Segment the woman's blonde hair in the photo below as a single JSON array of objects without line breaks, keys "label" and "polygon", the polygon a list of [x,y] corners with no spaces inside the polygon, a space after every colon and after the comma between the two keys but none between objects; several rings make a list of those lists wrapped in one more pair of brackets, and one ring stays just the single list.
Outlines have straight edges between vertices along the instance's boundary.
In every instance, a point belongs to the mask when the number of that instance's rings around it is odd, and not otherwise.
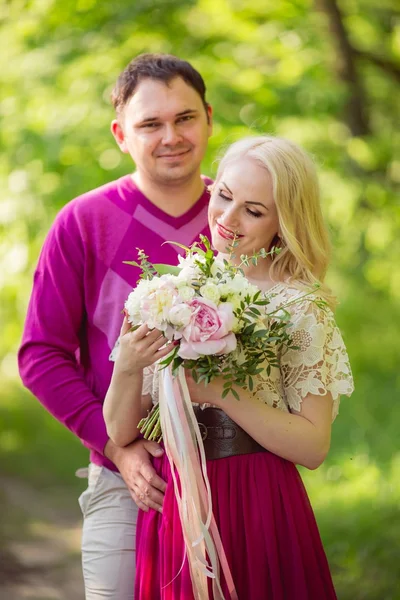
[{"label": "woman's blonde hair", "polygon": [[268,170],[272,179],[274,196],[279,222],[279,232],[281,251],[273,260],[270,274],[273,281],[285,280],[301,288],[320,283],[319,293],[333,308],[335,304],[335,299],[328,287],[323,284],[330,258],[330,244],[328,232],[325,225],[321,209],[318,179],[315,164],[307,153],[293,142],[282,138],[269,136],[246,137],[231,145],[219,163],[217,180],[228,163],[246,157],[253,159]]}]

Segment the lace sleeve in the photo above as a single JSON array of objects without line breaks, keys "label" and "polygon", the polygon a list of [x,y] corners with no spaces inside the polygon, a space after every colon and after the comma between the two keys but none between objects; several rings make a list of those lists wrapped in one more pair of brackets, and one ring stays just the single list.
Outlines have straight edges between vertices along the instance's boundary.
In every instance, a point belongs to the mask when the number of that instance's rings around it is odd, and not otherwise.
[{"label": "lace sleeve", "polygon": [[[146,367],[143,371],[143,376],[142,395],[151,395],[154,403],[158,403],[158,376],[156,370],[156,365],[151,365],[150,367]],[[109,360],[115,362],[118,356],[119,348],[120,343],[118,338],[109,356]]]},{"label": "lace sleeve", "polygon": [[145,368],[143,371],[143,378],[142,395],[150,394],[154,403],[158,402],[158,388],[156,382],[158,378],[156,371],[156,365],[154,364]]},{"label": "lace sleeve", "polygon": [[333,399],[332,421],[336,417],[339,409],[340,395],[350,396],[354,389],[352,374],[345,345],[332,313],[329,309],[321,309],[308,299],[293,306],[291,334],[295,344],[299,349],[290,349],[281,356],[281,370],[286,397],[289,407],[294,410],[300,411],[302,400],[309,394],[324,395],[330,391]]}]

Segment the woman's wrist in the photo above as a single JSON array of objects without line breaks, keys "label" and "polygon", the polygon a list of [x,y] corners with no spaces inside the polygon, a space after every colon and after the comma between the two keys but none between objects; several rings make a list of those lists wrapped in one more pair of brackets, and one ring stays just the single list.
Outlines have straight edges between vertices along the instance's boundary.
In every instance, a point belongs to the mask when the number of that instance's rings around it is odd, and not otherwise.
[{"label": "woman's wrist", "polygon": [[139,367],[135,368],[129,367],[124,367],[116,362],[114,368],[112,378],[114,379],[130,381],[133,378],[143,377],[143,368]]}]

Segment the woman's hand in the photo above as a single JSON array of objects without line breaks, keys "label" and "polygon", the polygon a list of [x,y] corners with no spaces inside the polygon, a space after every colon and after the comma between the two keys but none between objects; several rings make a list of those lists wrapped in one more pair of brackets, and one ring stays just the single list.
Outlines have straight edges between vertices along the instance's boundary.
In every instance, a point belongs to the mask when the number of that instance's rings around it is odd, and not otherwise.
[{"label": "woman's hand", "polygon": [[203,404],[207,403],[222,407],[223,400],[222,395],[224,388],[224,384],[226,381],[221,376],[214,379],[206,386],[204,382],[196,383],[193,378],[190,371],[186,369],[186,378],[189,390],[191,401],[197,404]]},{"label": "woman's hand", "polygon": [[125,316],[121,330],[119,352],[115,364],[115,368],[119,373],[127,375],[133,375],[141,371],[155,362],[161,359],[171,352],[175,345],[173,342],[169,342],[162,332],[156,329],[151,330],[145,323],[132,332],[130,324]]}]

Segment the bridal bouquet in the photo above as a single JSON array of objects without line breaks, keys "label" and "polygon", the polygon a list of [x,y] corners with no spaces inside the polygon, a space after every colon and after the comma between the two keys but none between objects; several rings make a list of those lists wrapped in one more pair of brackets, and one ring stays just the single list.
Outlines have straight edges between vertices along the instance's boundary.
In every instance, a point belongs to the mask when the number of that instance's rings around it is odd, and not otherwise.
[{"label": "bridal bouquet", "polygon": [[[273,248],[269,254],[263,249],[249,257],[242,254],[238,266],[231,265],[237,243],[235,239],[230,247],[228,261],[216,257],[206,236],[201,236],[201,244],[196,242],[190,248],[177,244],[187,252],[185,257],[179,256],[179,266],[152,265],[143,251],[138,250],[139,262],[126,262],[141,268],[141,278],[137,286],[130,294],[125,304],[127,318],[134,328],[144,323],[163,332],[167,339],[180,341],[169,356],[161,362],[159,368],[171,367],[173,377],[181,366],[190,370],[195,381],[207,384],[215,377],[221,377],[225,380],[222,397],[230,393],[239,399],[235,386],[253,389],[253,377],[265,369],[269,375],[272,367],[279,367],[274,346],[294,347],[288,331],[291,316],[286,307],[293,302],[268,313],[267,308],[269,301],[256,286],[252,285],[244,276],[242,268],[279,251]],[[160,441],[162,435],[157,405],[150,414],[140,422],[139,427],[145,438]]]}]

